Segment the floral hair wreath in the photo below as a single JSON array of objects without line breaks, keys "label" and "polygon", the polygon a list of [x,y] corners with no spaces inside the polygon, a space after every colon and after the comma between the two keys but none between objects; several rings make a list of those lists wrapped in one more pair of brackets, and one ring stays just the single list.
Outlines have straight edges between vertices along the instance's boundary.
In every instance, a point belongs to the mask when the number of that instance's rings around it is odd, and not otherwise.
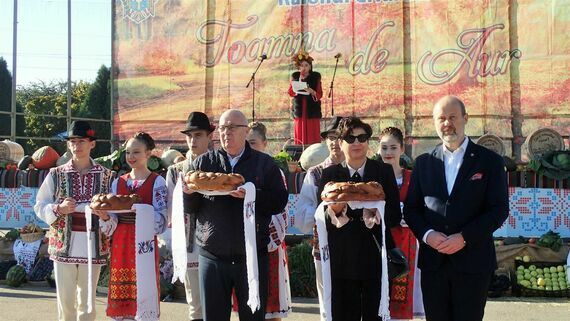
[{"label": "floral hair wreath", "polygon": [[314,60],[307,52],[302,49],[298,53],[293,56],[292,60],[295,64],[297,67],[303,61],[307,61],[308,63],[312,65],[313,60]]}]

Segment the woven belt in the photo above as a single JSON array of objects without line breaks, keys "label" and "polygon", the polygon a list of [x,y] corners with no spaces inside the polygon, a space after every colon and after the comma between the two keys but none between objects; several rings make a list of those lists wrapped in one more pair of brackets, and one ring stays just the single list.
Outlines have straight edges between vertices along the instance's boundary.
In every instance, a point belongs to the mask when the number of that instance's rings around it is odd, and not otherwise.
[{"label": "woven belt", "polygon": [[118,222],[124,224],[135,224],[136,218],[136,214],[134,213],[126,213],[117,215],[118,217]]},{"label": "woven belt", "polygon": [[[85,213],[79,212],[75,212],[69,215],[71,215],[71,227],[72,231],[82,232],[86,232],[86,224]],[[98,217],[94,215],[92,215],[92,222],[97,219],[98,219]],[[92,229],[93,227],[93,223],[92,224]]]}]

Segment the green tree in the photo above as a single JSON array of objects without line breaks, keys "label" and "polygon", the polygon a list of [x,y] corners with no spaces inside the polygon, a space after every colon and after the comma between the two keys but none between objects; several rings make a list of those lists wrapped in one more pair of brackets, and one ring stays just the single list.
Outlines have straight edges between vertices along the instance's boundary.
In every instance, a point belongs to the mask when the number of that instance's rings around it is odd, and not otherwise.
[{"label": "green tree", "polygon": [[[110,85],[111,87],[110,74],[110,69],[103,64],[98,71],[96,79],[90,86],[87,93],[84,101],[82,102],[81,107],[78,112],[78,116],[96,119],[110,120],[111,115],[110,108],[111,104]],[[109,122],[100,122],[92,121],[90,123],[96,133],[98,139],[103,140],[109,140],[111,131],[110,124]],[[94,157],[106,155],[110,153],[110,143],[108,142],[98,141],[96,146],[92,153]]]},{"label": "green tree", "polygon": [[85,99],[82,103],[80,110],[80,114],[85,117],[109,120],[110,116],[110,108],[111,104],[110,97],[110,69],[103,64],[98,71],[97,77],[93,84],[89,88]]},{"label": "green tree", "polygon": [[[7,62],[0,56],[0,111],[11,111],[11,95],[12,77],[7,67]],[[0,126],[0,135],[10,135],[10,115],[4,114],[0,114],[0,123],[4,124],[6,125]]]},{"label": "green tree", "polygon": [[[44,116],[42,115],[66,116],[67,112],[67,82],[45,84],[43,81],[38,83],[34,83],[19,89],[17,96],[18,100],[24,108],[25,130],[26,136],[51,138],[62,132],[66,131],[66,119],[53,117]],[[81,81],[72,83],[71,107],[72,113],[78,111],[86,96],[89,88],[89,83]],[[25,148],[28,154],[32,153],[38,148],[45,145],[50,145],[58,150],[59,153],[63,153],[65,149],[65,144],[56,144],[57,138],[52,141],[48,140],[31,139],[27,141]]]},{"label": "green tree", "polygon": [[11,111],[11,99],[12,81],[12,77],[10,72],[7,67],[7,62],[0,56],[0,111]]}]

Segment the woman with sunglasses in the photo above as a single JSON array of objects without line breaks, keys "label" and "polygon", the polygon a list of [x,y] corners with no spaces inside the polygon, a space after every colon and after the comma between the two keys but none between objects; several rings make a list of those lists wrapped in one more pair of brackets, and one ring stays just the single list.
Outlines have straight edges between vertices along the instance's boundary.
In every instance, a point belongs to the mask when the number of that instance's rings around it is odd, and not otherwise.
[{"label": "woman with sunglasses", "polygon": [[[401,223],[391,230],[395,243],[404,253],[408,260],[410,271],[407,275],[394,279],[391,286],[390,309],[392,320],[410,320],[414,318],[414,314],[419,315],[424,315],[421,289],[420,286],[420,272],[417,268],[416,259],[417,250],[419,245],[417,240],[403,219]],[[404,152],[404,140],[403,135],[400,129],[393,127],[388,127],[383,129],[379,136],[380,140],[380,146],[379,153],[383,161],[392,166],[399,190],[401,206],[406,199],[411,177],[411,171],[402,167],[400,159]]]},{"label": "woman with sunglasses", "polygon": [[347,117],[342,120],[337,130],[341,149],[345,156],[345,162],[324,169],[318,194],[320,196],[326,182],[363,182],[376,181],[382,185],[385,195],[385,215],[386,231],[381,231],[380,225],[375,225],[371,228],[366,227],[363,216],[373,214],[367,209],[352,209],[345,203],[337,203],[328,205],[325,212],[327,216],[326,223],[329,247],[332,291],[332,320],[382,320],[378,316],[381,288],[381,254],[376,241],[382,242],[382,233],[386,233],[387,248],[394,248],[390,228],[399,225],[401,218],[398,189],[391,165],[372,160],[367,157],[372,128],[357,117]]}]

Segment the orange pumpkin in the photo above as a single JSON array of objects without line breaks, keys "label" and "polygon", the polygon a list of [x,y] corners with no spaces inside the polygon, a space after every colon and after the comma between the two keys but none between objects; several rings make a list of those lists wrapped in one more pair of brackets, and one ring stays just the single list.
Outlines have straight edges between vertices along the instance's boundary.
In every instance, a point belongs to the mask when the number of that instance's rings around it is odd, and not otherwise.
[{"label": "orange pumpkin", "polygon": [[33,164],[36,169],[48,169],[56,166],[56,163],[60,156],[59,155],[56,150],[49,146],[44,146],[34,152],[32,156]]}]

